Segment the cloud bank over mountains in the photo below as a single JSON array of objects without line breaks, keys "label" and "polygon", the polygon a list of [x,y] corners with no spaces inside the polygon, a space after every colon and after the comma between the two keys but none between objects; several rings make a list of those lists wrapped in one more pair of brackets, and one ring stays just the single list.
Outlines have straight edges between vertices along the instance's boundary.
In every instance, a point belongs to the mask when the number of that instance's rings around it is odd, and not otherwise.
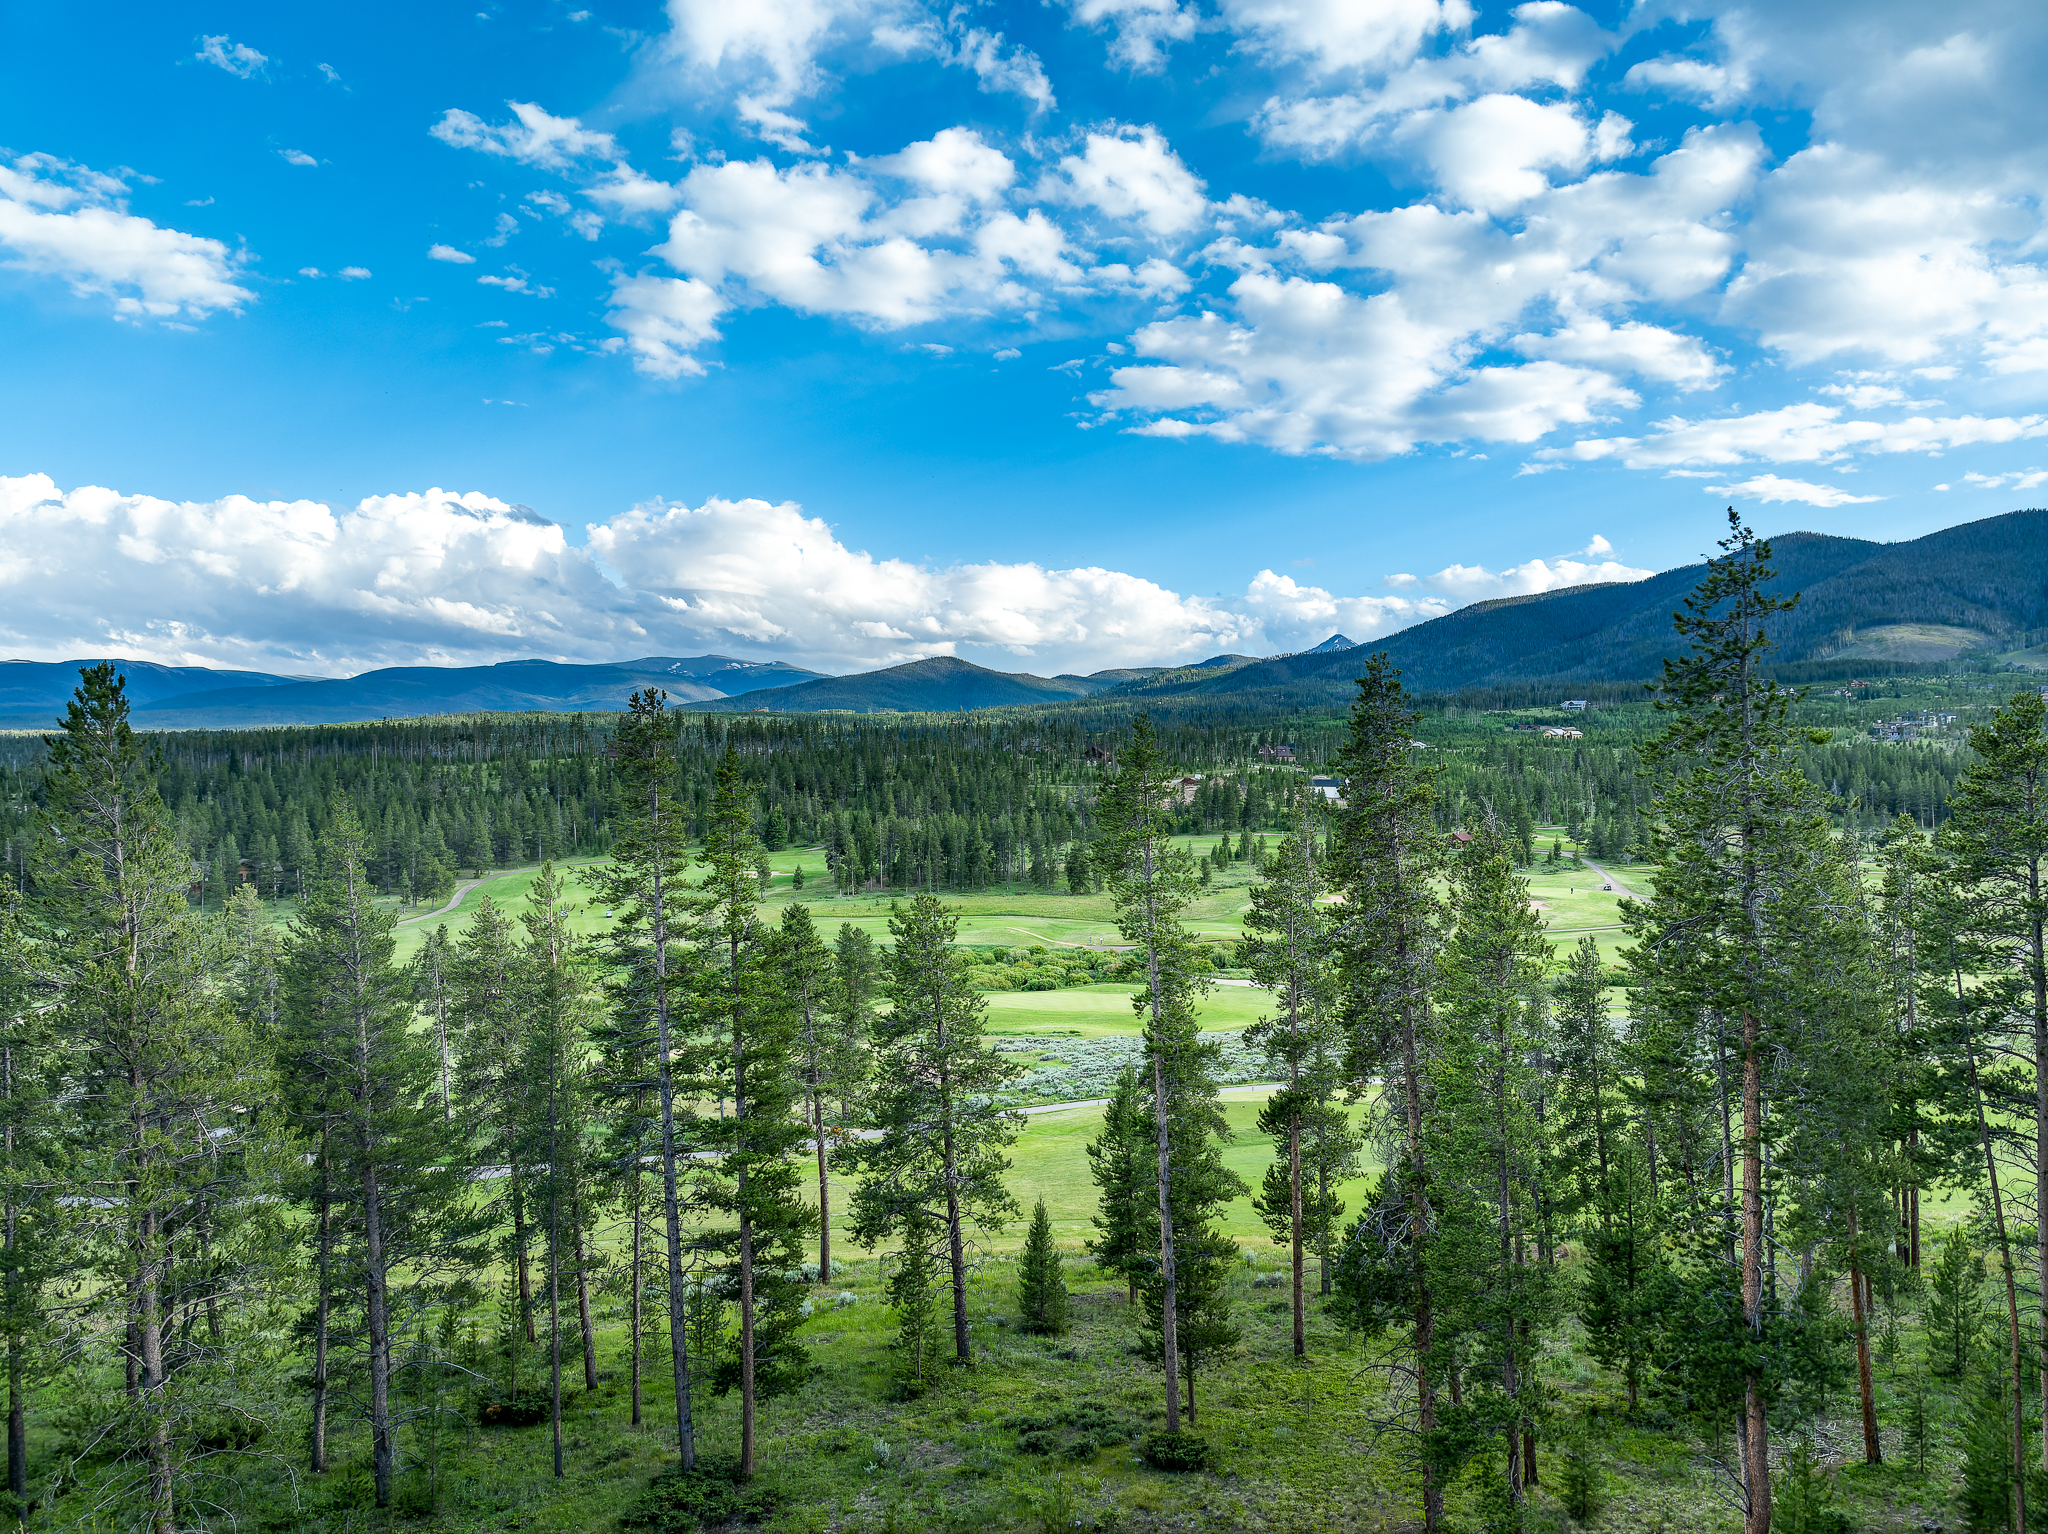
[{"label": "cloud bank over mountains", "polygon": [[590,527],[584,547],[536,511],[477,492],[428,491],[377,496],[340,510],[314,501],[175,502],[90,486],[64,490],[39,473],[0,481],[0,653],[37,660],[115,654],[162,661],[337,674],[396,664],[472,664],[529,656],[582,661],[715,651],[849,672],[928,655],[957,654],[1006,669],[1044,673],[1196,660],[1221,651],[1264,653],[1304,648],[1339,630],[1364,641],[1479,599],[1650,574],[1619,562],[1603,537],[1570,555],[1534,559],[1500,573],[1457,563],[1428,576],[1392,575],[1382,594],[1345,596],[1261,569],[1237,598],[1200,598],[1121,571],[988,562],[939,568],[848,547],[827,523],[790,504],[712,499],[697,507],[650,501]]}]

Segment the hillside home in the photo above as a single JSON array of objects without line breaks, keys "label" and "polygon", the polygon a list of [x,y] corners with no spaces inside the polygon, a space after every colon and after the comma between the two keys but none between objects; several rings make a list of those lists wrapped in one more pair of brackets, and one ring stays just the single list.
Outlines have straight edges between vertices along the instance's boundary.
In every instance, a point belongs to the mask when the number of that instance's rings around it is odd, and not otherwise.
[{"label": "hillside home", "polygon": [[1291,762],[1296,760],[1295,746],[1288,744],[1267,744],[1257,748],[1257,759],[1268,761]]},{"label": "hillside home", "polygon": [[1563,710],[1585,712],[1589,706],[1588,700],[1565,700],[1558,706]]},{"label": "hillside home", "polygon": [[1336,777],[1313,776],[1309,779],[1311,791],[1337,804],[1342,804],[1341,791],[1347,780]]}]

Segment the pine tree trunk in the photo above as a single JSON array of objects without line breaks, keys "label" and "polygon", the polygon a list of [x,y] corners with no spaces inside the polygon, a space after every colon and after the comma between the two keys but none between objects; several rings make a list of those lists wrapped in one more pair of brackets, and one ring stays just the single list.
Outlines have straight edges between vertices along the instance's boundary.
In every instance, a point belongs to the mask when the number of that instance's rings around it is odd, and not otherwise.
[{"label": "pine tree trunk", "polygon": [[[1761,1152],[1761,1063],[1757,1020],[1753,1011],[1745,1011],[1743,1021],[1742,1098],[1743,1132],[1742,1155],[1742,1295],[1744,1322],[1754,1337],[1762,1335],[1763,1273],[1762,1261],[1763,1203]],[[1759,1375],[1751,1369],[1745,1381],[1744,1460],[1746,1487],[1745,1534],[1769,1534],[1772,1503],[1768,1454],[1768,1430]]]},{"label": "pine tree trunk", "polygon": [[[1327,1298],[1332,1292],[1331,1256],[1332,1228],[1334,1219],[1325,1214],[1317,1242],[1319,1266],[1319,1294]],[[1327,1155],[1319,1155],[1317,1169],[1319,1208],[1325,1211],[1330,1210],[1329,1167]]]},{"label": "pine tree trunk", "polygon": [[[5,1246],[10,1258],[7,1284],[9,1291],[11,1319],[15,1322],[7,1337],[7,1366],[9,1401],[7,1440],[8,1488],[15,1501],[18,1518],[25,1511],[27,1476],[23,1339],[18,1329],[21,1306],[22,1271],[12,1260],[19,1242],[19,1208],[10,1195],[5,1212]],[[13,1049],[9,1046],[0,1050],[4,1060],[6,1094],[10,1102],[14,1095]],[[5,1147],[11,1167],[16,1146],[14,1125],[10,1122],[5,1132]]]},{"label": "pine tree trunk", "polygon": [[[2048,1149],[2048,948],[2044,948],[2044,925],[2040,860],[2030,860],[2027,870],[2028,908],[2032,914],[2029,951],[2026,956],[2033,993],[2033,1033],[2036,1097],[2036,1210],[2048,1211]],[[2048,1412],[2048,1284],[2042,1284],[2039,1300],[2040,1334],[2039,1394],[2044,1412]],[[2037,1274],[2048,1274],[2048,1218],[2037,1218]],[[2041,1468],[2048,1472],[2048,1434],[2044,1434],[2041,1452]],[[2016,1374],[2016,1395],[2021,1388]]]},{"label": "pine tree trunk", "polygon": [[[742,1417],[740,1472],[742,1479],[753,1474],[756,1424],[753,1232],[742,1203],[740,1222],[740,1298],[741,1326],[739,1352]],[[742,1171],[739,1180],[740,1199],[744,1200],[744,1175]]]},{"label": "pine tree trunk", "polygon": [[[673,1049],[667,979],[667,935],[665,889],[658,873],[651,889],[650,910],[656,978],[657,1073],[662,1143],[663,1191],[671,1358],[681,1464],[685,1470],[695,1468],[696,1452],[691,1404],[674,1103]],[[658,821],[659,805],[651,806]]]},{"label": "pine tree trunk", "polygon": [[818,1282],[822,1287],[830,1284],[829,1187],[828,1160],[823,1114],[823,1094],[814,1078],[812,1094],[812,1114],[818,1177],[819,1212],[820,1220]]},{"label": "pine tree trunk", "polygon": [[582,1348],[582,1357],[586,1392],[595,1392],[598,1384],[594,1332],[591,1309],[587,1250],[579,1207],[574,1244],[578,1311]]},{"label": "pine tree trunk", "polygon": [[562,1367],[559,1258],[559,1228],[550,1231],[548,1274],[550,1316],[550,1408],[554,1474],[558,1480],[565,1474],[562,1422]]},{"label": "pine tree trunk", "polygon": [[[750,1477],[754,1469],[756,1422],[756,1385],[753,1227],[747,1211],[746,1169],[744,1157],[749,1130],[746,1124],[747,1091],[744,1047],[745,1032],[741,1014],[736,1006],[732,1029],[734,1121],[733,1145],[740,1158],[735,1183],[735,1203],[739,1213],[740,1321],[739,1355],[742,1416],[740,1471],[742,1478]],[[729,946],[729,963],[737,1002],[739,955],[736,941]]]},{"label": "pine tree trunk", "polygon": [[1303,1212],[1301,1166],[1301,1134],[1300,1117],[1298,1111],[1289,1114],[1289,1153],[1291,1228],[1292,1340],[1294,1357],[1305,1357],[1305,1314]]},{"label": "pine tree trunk", "polygon": [[964,1241],[958,1190],[957,1157],[949,1076],[944,1062],[945,1036],[943,1019],[938,1034],[940,1057],[940,1111],[942,1115],[942,1160],[946,1197],[946,1220],[952,1293],[956,1359],[961,1367],[969,1367],[972,1361],[965,1280]]},{"label": "pine tree trunk", "polygon": [[331,1298],[330,1277],[332,1240],[331,1207],[328,1180],[329,1171],[328,1128],[323,1124],[321,1135],[320,1170],[316,1209],[317,1243],[316,1299],[310,1468],[313,1474],[324,1474],[327,1469],[328,1360]]},{"label": "pine tree trunk", "polygon": [[517,1284],[521,1316],[526,1341],[530,1346],[538,1341],[529,1268],[528,1239],[524,1208],[522,1166],[515,1155],[510,1164],[511,1192]]},{"label": "pine tree trunk", "polygon": [[172,1451],[167,1411],[162,1322],[159,1314],[161,1270],[158,1252],[158,1230],[155,1213],[146,1209],[138,1223],[135,1319],[137,1397],[150,1415],[149,1454],[152,1534],[177,1534]]},{"label": "pine tree trunk", "polygon": [[630,1282],[630,1422],[633,1427],[640,1427],[642,1420],[643,1281],[643,1247],[644,1235],[639,1162],[636,1154],[633,1176],[634,1184],[631,1223],[632,1244]]},{"label": "pine tree trunk", "polygon": [[2004,1216],[1998,1170],[1979,1077],[1973,1036],[1964,997],[1962,972],[1956,969],[1957,1002],[1963,1019],[1963,1040],[1980,1141],[1986,1167],[2007,1302],[2010,1347],[2014,1382],[2012,1449],[2013,1493],[2017,1534],[2026,1534],[2025,1472],[2026,1414],[2022,1385],[2021,1354],[2017,1291],[2010,1242]]},{"label": "pine tree trunk", "polygon": [[390,1342],[380,1189],[367,1133],[359,1148],[364,1160],[365,1256],[369,1342],[374,1495],[377,1508],[389,1507],[395,1455],[389,1398]]},{"label": "pine tree trunk", "polygon": [[27,1498],[27,1469],[28,1461],[25,1426],[26,1389],[22,1339],[17,1333],[9,1336],[7,1362],[9,1401],[7,1434],[8,1484],[18,1512],[25,1510]]},{"label": "pine tree trunk", "polygon": [[[1495,1099],[1499,1121],[1496,1126],[1496,1196],[1499,1206],[1500,1281],[1512,1295],[1520,1289],[1521,1276],[1517,1271],[1524,1256],[1514,1232],[1513,1185],[1506,1120],[1507,1105],[1506,1056],[1508,1045],[1504,1030],[1497,1030],[1495,1046]],[[1501,1373],[1503,1392],[1515,1412],[1509,1426],[1507,1477],[1509,1496],[1519,1523],[1524,1491],[1524,1471],[1516,1440],[1521,1420],[1521,1374],[1518,1329],[1512,1319],[1504,1329],[1506,1345]]]},{"label": "pine tree trunk", "polygon": [[1849,1275],[1858,1374],[1859,1394],[1866,1464],[1874,1466],[1882,1463],[1881,1447],[1874,1401],[1874,1388],[1869,1339],[1867,1299],[1856,1241],[1858,1225],[1853,1207],[1847,1213],[1847,1234],[1850,1248]]},{"label": "pine tree trunk", "polygon": [[[1412,998],[1403,1020],[1404,1094],[1411,1173],[1410,1196],[1418,1242],[1429,1224],[1429,1201],[1424,1179],[1420,1066]],[[1418,1404],[1418,1432],[1426,1440],[1437,1426],[1433,1370],[1433,1308],[1426,1280],[1418,1276],[1413,1344],[1415,1354]],[[1428,1463],[1423,1464],[1424,1528],[1432,1534],[1440,1526],[1443,1515],[1443,1490]],[[1453,1371],[1451,1385],[1455,1402],[1458,1381]]]},{"label": "pine tree trunk", "polygon": [[1161,1319],[1167,1432],[1178,1432],[1180,1410],[1178,1385],[1177,1286],[1174,1259],[1174,1236],[1171,1200],[1169,1118],[1162,1058],[1155,1048],[1153,1055],[1157,1157],[1157,1180],[1161,1249],[1162,1315]]},{"label": "pine tree trunk", "polygon": [[[1167,1432],[1179,1431],[1177,1279],[1171,1191],[1170,1118],[1163,1058],[1155,1041],[1152,1056],[1157,1164],[1157,1189],[1160,1225],[1162,1305],[1162,1344]],[[1148,895],[1148,922],[1147,981],[1154,1040],[1158,1039],[1162,1019],[1161,986],[1156,942],[1151,940],[1156,928],[1156,913],[1150,908],[1150,894],[1156,874],[1153,847],[1149,833],[1144,844],[1144,873]]]}]

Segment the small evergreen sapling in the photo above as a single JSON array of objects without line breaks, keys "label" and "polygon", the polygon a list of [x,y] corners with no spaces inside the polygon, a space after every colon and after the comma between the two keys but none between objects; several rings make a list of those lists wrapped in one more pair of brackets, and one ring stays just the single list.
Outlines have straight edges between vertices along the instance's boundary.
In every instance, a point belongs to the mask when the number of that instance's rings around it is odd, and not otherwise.
[{"label": "small evergreen sapling", "polygon": [[901,1222],[901,1247],[896,1268],[887,1282],[886,1293],[899,1325],[896,1342],[898,1382],[906,1395],[919,1395],[935,1380],[944,1363],[940,1354],[941,1336],[935,1290],[939,1269],[934,1250],[942,1232],[938,1221],[919,1204],[911,1204]]},{"label": "small evergreen sapling", "polygon": [[1018,1301],[1022,1326],[1028,1332],[1055,1336],[1067,1330],[1069,1294],[1062,1275],[1061,1255],[1054,1242],[1049,1214],[1042,1198],[1036,1202],[1020,1263]]},{"label": "small evergreen sapling", "polygon": [[1901,1431],[1904,1452],[1913,1465],[1916,1474],[1925,1475],[1927,1457],[1932,1437],[1927,1404],[1925,1379],[1917,1373],[1911,1377],[1905,1392],[1905,1408]]},{"label": "small evergreen sapling", "polygon": [[1810,1438],[1802,1435],[1784,1462],[1784,1482],[1775,1504],[1773,1522],[1774,1534],[1847,1534],[1851,1527],[1846,1513],[1835,1503],[1833,1484],[1815,1462]]},{"label": "small evergreen sapling", "polygon": [[1928,1282],[1926,1323],[1930,1365],[1937,1374],[1959,1375],[1982,1327],[1982,1309],[1980,1295],[1982,1268],[1965,1231],[1959,1227],[1949,1231],[1940,1240],[1937,1258],[1931,1269]]},{"label": "small evergreen sapling", "polygon": [[1604,1476],[1599,1460],[1599,1439],[1592,1425],[1582,1420],[1563,1436],[1559,1445],[1558,1496],[1568,1514],[1575,1523],[1587,1524],[1597,1518],[1604,1504]]},{"label": "small evergreen sapling", "polygon": [[1958,1494],[1965,1528],[1972,1534],[1988,1534],[2010,1528],[2013,1479],[2012,1413],[2005,1394],[2006,1380],[1995,1366],[1982,1372],[1963,1432],[1962,1483]]},{"label": "small evergreen sapling", "polygon": [[1099,1234],[1085,1245],[1102,1269],[1125,1279],[1130,1302],[1135,1305],[1138,1283],[1157,1260],[1154,1168],[1151,1162],[1151,1106],[1140,1090],[1134,1067],[1125,1067],[1104,1109],[1102,1132],[1086,1146],[1090,1176],[1099,1190],[1100,1208],[1091,1219]]}]

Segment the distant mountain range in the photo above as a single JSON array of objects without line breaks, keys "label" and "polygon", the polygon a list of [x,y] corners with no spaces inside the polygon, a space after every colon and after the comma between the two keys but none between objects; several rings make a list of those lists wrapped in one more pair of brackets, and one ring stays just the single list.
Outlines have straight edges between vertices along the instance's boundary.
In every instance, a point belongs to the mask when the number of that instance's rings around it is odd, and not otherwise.
[{"label": "distant mountain range", "polygon": [[[2048,664],[2039,649],[2048,632],[2048,511],[2027,509],[1892,545],[1798,532],[1772,538],[1777,595],[1801,594],[1798,606],[1770,624],[1775,662],[1940,662],[1971,654]],[[1704,572],[1696,563],[1631,583],[1604,583],[1478,603],[1378,640],[1412,691],[1443,692],[1493,685],[1653,679],[1676,641],[1671,618]],[[1138,681],[1122,690],[1136,696],[1271,695],[1348,689],[1358,658],[1317,649],[1188,682]]]},{"label": "distant mountain range", "polygon": [[[1339,633],[1310,650],[1266,659],[1226,653],[1189,666],[1124,668],[1049,677],[992,670],[952,657],[932,657],[852,676],[832,677],[779,662],[653,657],[596,666],[525,660],[480,667],[400,667],[341,680],[121,661],[139,727],[176,728],[325,723],[455,712],[615,710],[637,689],[656,684],[690,710],[950,712],[1107,699],[1212,701],[1247,706],[1340,701],[1360,668],[1360,647]],[[1801,593],[1800,604],[1772,625],[1778,663],[1882,664],[1993,656],[2048,669],[2048,511],[2027,509],[1893,544],[1799,532],[1773,538],[1778,594]],[[1631,583],[1608,583],[1480,602],[1377,641],[1417,692],[1651,679],[1674,642],[1671,618],[1703,571],[1694,564]],[[58,663],[0,662],[0,726],[49,728],[88,661]]]},{"label": "distant mountain range", "polygon": [[[1973,653],[2048,665],[2048,510],[2020,511],[1894,544],[1796,532],[1772,538],[1777,594],[1801,593],[1800,604],[1772,624],[1777,662],[1938,662]],[[1481,602],[1376,641],[1417,692],[1449,692],[1484,686],[1586,683],[1654,678],[1674,643],[1672,616],[1704,572],[1696,563],[1631,583],[1605,583]],[[989,671],[962,661],[922,661],[862,675],[757,692],[744,705],[755,710],[942,710],[1057,701],[1063,685],[1076,697],[1256,704],[1335,702],[1349,694],[1362,651],[1341,633],[1304,652],[1265,659],[1228,655],[1180,668],[1141,668],[1051,679]]]},{"label": "distant mountain range", "polygon": [[[746,662],[718,655],[692,658],[650,657],[610,664],[582,665],[527,659],[479,667],[402,667],[377,670],[346,679],[311,679],[120,660],[137,727],[175,729],[353,722],[369,719],[480,711],[604,711],[620,709],[635,690],[658,685],[677,701],[717,700],[822,676],[784,662]],[[74,688],[87,660],[60,663],[0,662],[0,727],[50,727]]]},{"label": "distant mountain range", "polygon": [[[1227,655],[1182,668],[1117,668],[1084,676],[1065,673],[1048,679],[1025,673],[1003,673],[952,657],[930,657],[869,673],[820,679],[764,689],[746,699],[748,709],[781,712],[853,711],[952,712],[969,709],[1031,705],[1089,697],[1173,677],[1206,674],[1253,663],[1252,657]],[[685,705],[694,711],[727,711],[728,705],[716,699]]]}]

